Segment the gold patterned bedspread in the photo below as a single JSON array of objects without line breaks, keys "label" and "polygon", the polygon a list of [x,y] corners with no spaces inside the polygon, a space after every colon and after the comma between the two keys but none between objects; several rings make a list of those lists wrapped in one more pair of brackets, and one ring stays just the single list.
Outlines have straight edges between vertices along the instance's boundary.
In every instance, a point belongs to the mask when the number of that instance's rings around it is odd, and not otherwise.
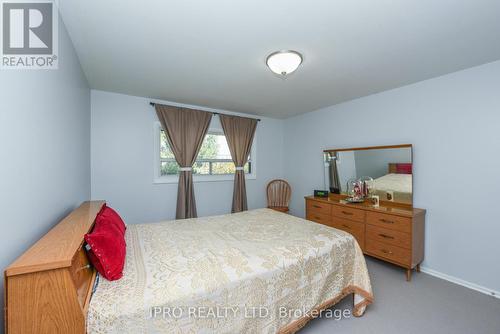
[{"label": "gold patterned bedspread", "polygon": [[364,257],[355,239],[349,234],[342,231],[268,209],[258,209],[235,214],[128,226],[126,234],[127,253],[123,279],[111,282],[101,278],[89,306],[87,328],[88,333],[277,333],[294,332],[304,325],[310,317],[315,315],[310,311],[329,307],[350,293],[354,293],[354,316],[361,316],[372,299],[372,291]]}]

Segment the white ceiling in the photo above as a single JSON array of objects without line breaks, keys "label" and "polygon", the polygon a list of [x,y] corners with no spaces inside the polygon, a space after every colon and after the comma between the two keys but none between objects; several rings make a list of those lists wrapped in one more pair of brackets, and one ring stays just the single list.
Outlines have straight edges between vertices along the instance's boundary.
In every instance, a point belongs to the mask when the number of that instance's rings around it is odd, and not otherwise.
[{"label": "white ceiling", "polygon": [[[91,87],[96,89],[280,118],[287,117],[484,63],[500,59],[500,0],[330,0],[323,1],[269,0],[144,0],[140,1],[108,0],[60,0],[60,11],[74,44]],[[286,80],[279,79],[264,65],[267,54],[280,49],[293,49],[303,53],[305,59],[301,67]]]}]

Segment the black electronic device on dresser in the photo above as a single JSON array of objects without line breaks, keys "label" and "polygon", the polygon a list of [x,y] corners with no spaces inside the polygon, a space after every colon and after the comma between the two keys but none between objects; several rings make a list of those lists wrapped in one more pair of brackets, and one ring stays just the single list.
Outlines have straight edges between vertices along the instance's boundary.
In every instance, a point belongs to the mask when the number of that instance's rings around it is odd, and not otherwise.
[{"label": "black electronic device on dresser", "polygon": [[328,194],[329,194],[328,190],[314,190],[314,195],[315,197],[328,198]]}]

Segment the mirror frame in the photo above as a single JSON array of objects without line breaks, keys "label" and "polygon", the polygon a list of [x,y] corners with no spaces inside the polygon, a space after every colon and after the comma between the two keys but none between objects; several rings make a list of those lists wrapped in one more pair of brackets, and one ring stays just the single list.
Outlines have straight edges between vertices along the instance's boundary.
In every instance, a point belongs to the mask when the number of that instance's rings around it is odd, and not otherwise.
[{"label": "mirror frame", "polygon": [[[351,151],[368,150],[383,149],[406,148],[410,148],[411,160],[413,165],[414,160],[413,155],[413,144],[399,144],[397,145],[373,146],[363,147],[345,148],[327,149],[323,150],[323,154],[328,153],[334,152]],[[390,201],[380,200],[380,204],[386,206],[406,207],[411,208],[413,207],[414,193],[414,177],[412,172],[412,203],[410,204],[394,202]],[[338,195],[330,193],[329,192],[329,196],[337,197],[339,196],[344,198],[348,195],[342,194]]]},{"label": "mirror frame", "polygon": [[329,149],[323,150],[324,153],[333,152],[347,151],[366,150],[381,149],[402,148],[411,148],[412,156],[412,161],[413,159],[413,148],[412,144],[400,144],[398,145],[377,146],[365,147],[345,148],[333,149]]}]

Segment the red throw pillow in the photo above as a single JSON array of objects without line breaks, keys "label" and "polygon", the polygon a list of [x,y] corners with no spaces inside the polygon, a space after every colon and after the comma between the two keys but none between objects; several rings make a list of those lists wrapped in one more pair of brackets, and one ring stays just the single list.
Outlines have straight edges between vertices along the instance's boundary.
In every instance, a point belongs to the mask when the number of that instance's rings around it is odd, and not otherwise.
[{"label": "red throw pillow", "polygon": [[125,224],[117,212],[112,209],[105,204],[101,209],[96,218],[95,223],[97,225],[102,223],[107,224],[111,224],[116,226],[123,236],[125,235],[126,226]]},{"label": "red throw pillow", "polygon": [[126,250],[126,245],[124,237],[119,229],[115,225],[111,224],[96,223],[94,230],[90,234],[86,234],[84,237],[88,245],[87,252],[89,260],[96,269],[102,276],[111,281],[116,280],[122,277],[125,260]]},{"label": "red throw pillow", "polygon": [[412,164],[410,163],[399,163],[397,164],[396,165],[396,173],[399,174],[412,174]]},{"label": "red throw pillow", "polygon": [[104,205],[98,214],[95,221],[94,228],[91,233],[85,235],[85,240],[87,243],[87,252],[89,260],[99,273],[108,280],[116,280],[122,277],[125,260],[126,251],[125,234],[126,227],[120,216],[112,209]]}]

